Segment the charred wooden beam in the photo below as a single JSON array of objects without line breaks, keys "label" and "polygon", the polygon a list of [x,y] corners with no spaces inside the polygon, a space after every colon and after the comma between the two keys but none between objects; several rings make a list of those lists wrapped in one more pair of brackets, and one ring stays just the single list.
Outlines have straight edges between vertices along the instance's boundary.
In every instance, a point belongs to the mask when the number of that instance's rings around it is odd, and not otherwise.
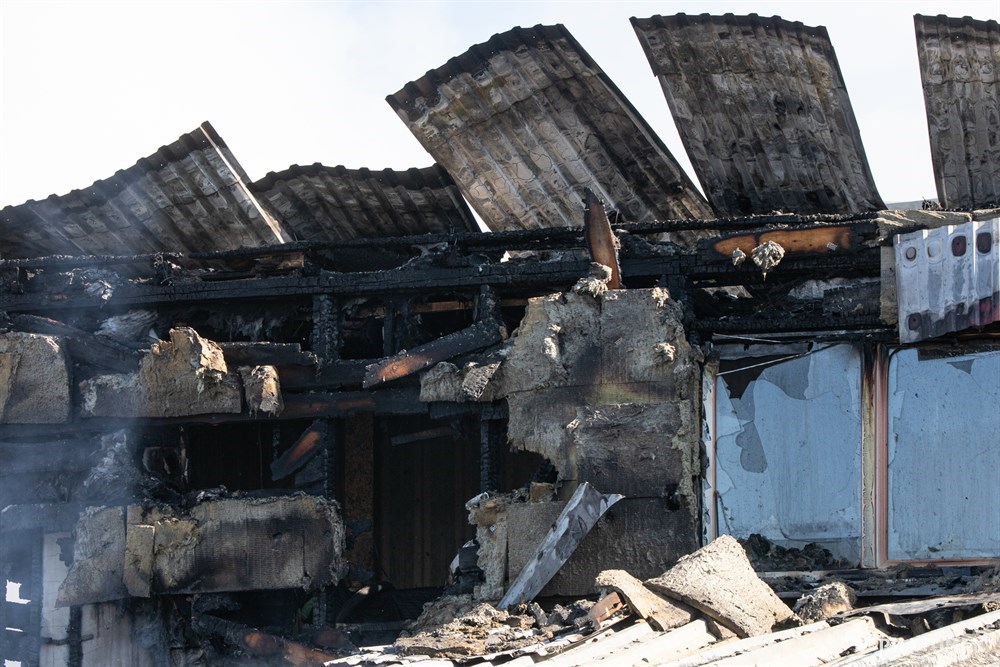
[{"label": "charred wooden beam", "polygon": [[861,246],[861,241],[855,236],[853,228],[845,225],[827,227],[815,227],[808,229],[779,229],[753,234],[741,234],[723,237],[711,243],[711,250],[720,257],[731,257],[737,249],[747,256],[756,247],[772,241],[784,248],[786,255],[814,255],[835,252],[853,252]]},{"label": "charred wooden beam", "polygon": [[248,342],[218,342],[219,347],[223,350],[224,356],[228,364],[239,365],[309,366],[316,366],[318,362],[317,356],[310,352],[302,351],[300,345],[296,343]]},{"label": "charred wooden beam", "polygon": [[483,349],[502,341],[501,326],[491,318],[410,350],[383,360],[369,367],[363,382],[363,387],[368,388],[405,377],[438,363],[459,355]]},{"label": "charred wooden beam", "polygon": [[394,446],[398,446],[442,438],[455,438],[455,430],[449,426],[443,426],[390,437],[390,444]]},{"label": "charred wooden beam", "polygon": [[584,231],[587,248],[593,261],[611,268],[611,277],[607,284],[608,289],[618,289],[622,288],[621,274],[618,257],[617,242],[606,213],[604,204],[591,190],[585,189],[585,220]]},{"label": "charred wooden beam", "polygon": [[[196,262],[309,252],[327,249],[344,249],[409,248],[443,244],[452,245],[467,251],[498,249],[556,249],[569,246],[579,247],[584,234],[582,228],[574,227],[552,228],[485,233],[433,234],[339,241],[334,243],[300,242],[259,247],[249,247],[226,251],[187,254],[165,253],[118,256],[62,256],[10,259],[0,259],[0,268],[59,269],[138,264],[152,266],[154,262],[165,260],[179,262],[187,260]],[[854,214],[820,214],[812,215],[776,214],[734,218],[671,220],[642,223],[615,223],[612,229],[638,235],[654,235],[684,231],[718,231],[754,229],[770,225],[794,225],[828,223],[840,224],[877,218],[879,213],[867,212]]]},{"label": "charred wooden beam", "polygon": [[222,638],[229,645],[240,648],[253,656],[268,657],[294,667],[321,667],[325,664],[338,658],[337,655],[312,648],[300,643],[213,616],[199,613],[193,617],[193,627],[196,632]]},{"label": "charred wooden beam", "polygon": [[333,298],[327,294],[318,294],[313,297],[311,343],[313,351],[319,358],[324,367],[329,363],[339,358],[340,342],[340,312]]},{"label": "charred wooden beam", "polygon": [[75,360],[96,367],[122,372],[134,371],[138,367],[142,354],[139,352],[105,337],[96,335],[49,318],[26,314],[13,316],[11,323],[13,328],[26,332],[59,336],[65,339],[70,356]]},{"label": "charred wooden beam", "polygon": [[324,364],[318,372],[314,368],[289,366],[285,367],[279,367],[279,376],[283,390],[324,389],[361,386],[365,374],[368,366],[378,361],[374,359],[355,360],[337,360]]},{"label": "charred wooden beam", "polygon": [[305,465],[322,450],[328,432],[327,423],[321,420],[317,420],[308,428],[288,450],[271,463],[271,480],[280,480],[292,474]]},{"label": "charred wooden beam", "polygon": [[847,330],[855,330],[854,335],[861,337],[878,336],[882,333],[892,331],[892,327],[886,327],[877,313],[868,315],[833,317],[826,315],[804,317],[800,316],[746,316],[699,320],[694,327],[702,334],[721,333],[803,332],[811,332],[835,329],[843,329],[847,338]]},{"label": "charred wooden beam", "polygon": [[[198,282],[161,285],[130,283],[118,285],[110,302],[117,306],[169,303],[209,303],[223,301],[282,299],[297,296],[328,295],[332,298],[374,295],[393,296],[423,293],[429,291],[472,291],[488,285],[497,290],[517,290],[523,292],[567,290],[588,271],[589,261],[570,259],[558,261],[521,261],[454,267],[410,267],[392,270],[349,273],[326,273],[316,276],[287,276],[216,282]],[[760,280],[760,272],[733,266],[729,259],[713,251],[708,257],[700,254],[658,254],[652,251],[647,255],[632,253],[621,260],[621,272],[625,280],[655,279],[665,275],[687,275],[694,281],[709,281],[713,284],[738,284]],[[878,276],[879,250],[865,247],[855,252],[836,252],[800,258],[801,272],[846,271],[846,275],[860,275],[859,268]],[[80,304],[65,293],[0,293],[0,309],[17,312],[73,308]],[[778,271],[786,273],[794,269],[795,263],[786,258]],[[775,231],[762,229],[759,224],[752,228],[754,234]]]}]

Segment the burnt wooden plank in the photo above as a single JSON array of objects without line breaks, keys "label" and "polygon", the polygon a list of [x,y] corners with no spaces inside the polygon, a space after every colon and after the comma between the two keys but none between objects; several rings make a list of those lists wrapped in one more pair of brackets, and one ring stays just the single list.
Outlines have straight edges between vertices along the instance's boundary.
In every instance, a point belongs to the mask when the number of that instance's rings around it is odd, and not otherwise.
[{"label": "burnt wooden plank", "polygon": [[502,341],[501,326],[491,319],[471,325],[471,326],[378,362],[369,367],[363,382],[363,387],[368,388],[402,378],[458,355],[479,350]]},{"label": "burnt wooden plank", "polygon": [[13,316],[11,323],[14,329],[26,332],[59,336],[65,339],[70,356],[75,360],[95,367],[125,372],[133,371],[138,367],[141,357],[141,353],[105,337],[96,335],[50,318],[27,314]]},{"label": "burnt wooden plank", "polygon": [[293,667],[319,667],[338,658],[335,654],[325,652],[285,638],[213,616],[198,614],[193,617],[194,630],[198,633],[220,637],[227,643],[244,651],[249,655],[269,658],[267,664],[286,665]]},{"label": "burnt wooden plank", "polygon": [[620,289],[622,285],[616,240],[606,213],[604,203],[588,188],[585,192],[585,239],[588,250],[593,261],[611,268],[611,278],[607,284],[608,289]]},{"label": "burnt wooden plank", "polygon": [[301,366],[279,367],[279,376],[283,390],[310,389],[324,389],[360,386],[368,367],[378,359],[365,359],[357,360],[350,360],[336,360],[325,363],[318,372],[313,368]]},{"label": "burnt wooden plank", "polygon": [[271,463],[271,480],[280,480],[290,475],[306,464],[321,450],[328,432],[326,421],[317,420],[302,434],[292,446]]},{"label": "burnt wooden plank", "polygon": [[237,365],[315,366],[318,362],[316,355],[310,352],[302,351],[300,344],[294,343],[253,342],[218,342],[217,345],[222,349],[227,363]]},{"label": "burnt wooden plank", "polygon": [[853,227],[844,225],[816,227],[805,229],[779,229],[746,234],[728,235],[720,239],[711,241],[710,250],[719,257],[730,258],[735,250],[739,249],[749,256],[752,249],[769,241],[775,241],[783,247],[786,255],[803,255],[850,251],[856,250],[861,244],[861,239],[856,237]]}]

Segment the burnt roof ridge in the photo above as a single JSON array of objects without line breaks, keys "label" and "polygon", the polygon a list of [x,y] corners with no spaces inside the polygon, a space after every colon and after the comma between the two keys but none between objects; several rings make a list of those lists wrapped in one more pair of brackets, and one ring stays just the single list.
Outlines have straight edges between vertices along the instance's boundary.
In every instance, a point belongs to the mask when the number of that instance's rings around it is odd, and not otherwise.
[{"label": "burnt roof ridge", "polygon": [[537,24],[529,28],[516,26],[502,33],[496,33],[484,42],[472,45],[461,54],[451,57],[441,66],[427,71],[424,75],[407,83],[397,92],[386,96],[386,100],[395,111],[404,111],[410,121],[420,117],[424,108],[436,106],[440,99],[440,88],[464,73],[477,79],[491,68],[490,60],[502,52],[513,52],[520,48],[543,48],[547,45],[551,46],[556,40],[565,38],[588,66],[599,69],[596,63],[573,36],[563,23],[549,25]]},{"label": "burnt roof ridge", "polygon": [[732,27],[741,26],[760,26],[772,28],[779,31],[785,29],[794,28],[794,32],[799,32],[811,35],[828,36],[827,28],[823,25],[811,26],[805,24],[801,21],[785,19],[779,15],[774,15],[767,17],[754,13],[740,15],[729,12],[719,15],[714,15],[706,12],[696,15],[692,15],[681,12],[673,15],[665,15],[657,14],[644,19],[630,18],[632,25],[642,27],[651,26],[669,28],[687,26],[701,26],[715,24],[728,25]]},{"label": "burnt roof ridge", "polygon": [[317,162],[304,166],[294,164],[279,172],[271,171],[260,179],[249,185],[256,194],[268,190],[283,182],[303,176],[331,175],[337,177],[358,180],[379,180],[409,189],[418,189],[429,187],[449,186],[454,184],[449,174],[440,164],[434,163],[425,167],[410,167],[403,169],[388,167],[373,169],[369,167],[348,168],[342,164],[331,166]]},{"label": "burnt roof ridge", "polygon": [[[79,196],[94,190],[100,191],[111,182],[119,182],[124,179],[133,177],[132,170],[161,170],[166,164],[189,154],[192,150],[212,147],[213,142],[220,149],[230,149],[226,143],[207,119],[194,130],[180,135],[174,142],[162,145],[149,155],[138,158],[135,163],[127,167],[118,169],[110,175],[96,180],[89,184],[74,188],[62,194],[51,193],[39,200],[31,198],[19,204],[10,204],[3,207],[0,211],[12,209],[71,196]],[[181,144],[195,147],[177,152],[178,148]],[[202,132],[200,140],[195,135]],[[234,173],[239,179],[240,173]]]}]

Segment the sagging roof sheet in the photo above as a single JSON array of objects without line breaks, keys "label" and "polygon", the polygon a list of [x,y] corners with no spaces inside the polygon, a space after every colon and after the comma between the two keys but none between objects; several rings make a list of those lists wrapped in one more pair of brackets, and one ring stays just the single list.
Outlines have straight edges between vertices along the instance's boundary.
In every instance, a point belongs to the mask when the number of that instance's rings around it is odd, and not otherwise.
[{"label": "sagging roof sheet", "polygon": [[278,223],[262,208],[247,188],[249,178],[212,126],[207,123],[107,179],[68,194],[8,207],[0,211],[0,254],[7,259],[59,254],[74,255],[123,255],[162,252],[200,252],[273,244],[288,240]]},{"label": "sagging roof sheet", "polygon": [[317,164],[310,166],[294,166],[280,173],[272,173],[250,185],[255,194],[272,208],[295,240],[316,241],[336,241],[384,236],[397,236],[430,233],[475,232],[479,229],[471,212],[454,182],[444,169],[437,165],[423,169],[371,171],[367,169],[349,170],[342,166],[330,167]]},{"label": "sagging roof sheet", "polygon": [[687,15],[630,19],[652,67],[661,84],[682,139],[708,199],[719,216],[757,214],[777,210],[801,214],[826,213],[854,213],[885,208],[871,174],[847,91],[826,29],[809,27],[775,17]]},{"label": "sagging roof sheet", "polygon": [[1000,204],[1000,26],[995,20],[979,21],[967,17],[959,19],[940,15],[935,17],[916,15],[914,19],[934,170],[939,200],[944,207],[970,210]]},{"label": "sagging roof sheet", "polygon": [[658,137],[608,77],[562,25],[512,29],[478,45],[386,98],[428,152],[449,171],[481,219],[493,230],[581,225],[583,209],[582,190],[588,186],[629,222],[711,217],[708,206]]}]

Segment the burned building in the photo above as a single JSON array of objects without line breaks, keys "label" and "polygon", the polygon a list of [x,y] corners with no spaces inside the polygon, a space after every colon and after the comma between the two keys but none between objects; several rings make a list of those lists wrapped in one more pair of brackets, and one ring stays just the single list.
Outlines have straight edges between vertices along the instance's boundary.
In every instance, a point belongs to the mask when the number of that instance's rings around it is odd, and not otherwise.
[{"label": "burned building", "polygon": [[[942,592],[941,579],[969,578],[1000,557],[1000,345],[1000,157],[996,127],[998,29],[996,21],[915,17],[940,208],[891,211],[876,190],[840,69],[826,31],[773,17],[679,16],[632,20],[707,197],[594,60],[563,26],[538,26],[497,35],[389,95],[388,102],[436,161],[432,167],[403,171],[294,166],[254,182],[209,123],[89,188],[0,210],[0,508],[0,567],[8,589],[0,614],[0,658],[13,665],[320,664],[394,638],[445,588],[506,610],[537,598],[581,598],[614,589],[591,613],[597,627],[619,609],[632,609],[662,632],[682,622],[699,650],[729,636],[769,635],[794,616],[778,601],[753,620],[717,613],[724,602],[683,590],[704,549],[743,551],[772,588],[796,597],[832,571],[871,599]],[[862,616],[829,629],[848,636],[843,649],[875,654],[895,641]],[[533,662],[558,650],[494,658]],[[692,606],[662,611],[659,593]]]}]

